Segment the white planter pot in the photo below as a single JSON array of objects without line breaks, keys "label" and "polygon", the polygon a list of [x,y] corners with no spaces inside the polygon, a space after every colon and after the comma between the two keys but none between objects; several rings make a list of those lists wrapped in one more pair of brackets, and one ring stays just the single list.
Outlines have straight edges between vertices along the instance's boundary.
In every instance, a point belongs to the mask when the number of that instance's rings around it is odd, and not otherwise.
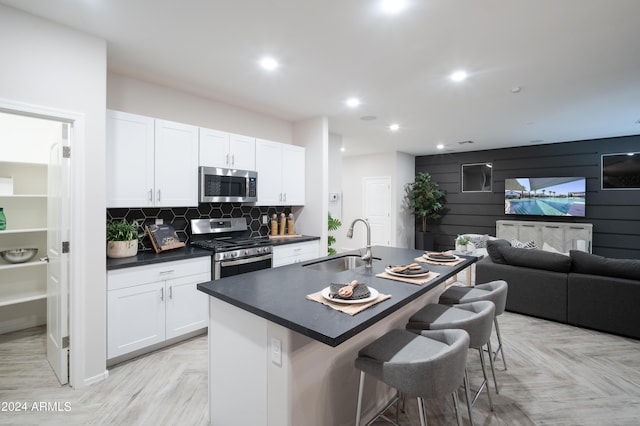
[{"label": "white planter pot", "polygon": [[107,256],[111,258],[118,258],[131,257],[137,255],[138,247],[138,241],[136,238],[135,240],[125,241],[111,241],[107,242]]},{"label": "white planter pot", "polygon": [[468,246],[466,245],[462,245],[456,244],[456,251],[464,253],[465,252],[467,252],[468,248]]}]

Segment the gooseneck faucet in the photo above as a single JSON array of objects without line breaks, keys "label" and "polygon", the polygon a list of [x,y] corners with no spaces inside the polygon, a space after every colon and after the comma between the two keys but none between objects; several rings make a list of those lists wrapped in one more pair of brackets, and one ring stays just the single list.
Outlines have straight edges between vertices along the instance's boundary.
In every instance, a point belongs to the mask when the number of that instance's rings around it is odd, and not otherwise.
[{"label": "gooseneck faucet", "polygon": [[367,221],[363,219],[357,218],[351,224],[349,228],[347,233],[347,237],[351,239],[353,236],[353,229],[355,224],[359,221],[365,224],[367,232],[367,241],[366,250],[365,254],[361,256],[362,260],[365,261],[365,268],[371,268],[373,259],[371,249],[371,232],[370,225]]}]

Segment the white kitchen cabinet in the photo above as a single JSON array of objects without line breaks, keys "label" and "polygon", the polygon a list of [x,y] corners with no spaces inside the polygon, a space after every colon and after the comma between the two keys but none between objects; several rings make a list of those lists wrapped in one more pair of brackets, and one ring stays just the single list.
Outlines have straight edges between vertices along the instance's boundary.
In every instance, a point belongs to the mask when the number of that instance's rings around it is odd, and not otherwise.
[{"label": "white kitchen cabinet", "polygon": [[524,221],[498,220],[496,223],[496,237],[510,241],[516,239],[522,242],[535,241],[537,247],[542,249],[545,244],[552,247],[559,252],[566,253],[573,249],[587,252],[591,252],[592,248],[592,233],[593,225],[588,223],[541,222],[535,221]]},{"label": "white kitchen cabinet", "polygon": [[305,148],[261,139],[256,139],[256,170],[258,174],[258,200],[255,205],[304,205],[305,199]]},{"label": "white kitchen cabinet", "polygon": [[220,131],[211,129],[200,128],[199,133],[199,165],[209,167],[230,168],[244,170],[255,170],[255,138]]},{"label": "white kitchen cabinet", "polygon": [[297,263],[317,258],[319,257],[319,251],[320,247],[319,240],[280,245],[273,246],[273,252],[272,267],[277,267],[290,264]]},{"label": "white kitchen cabinet", "polygon": [[123,112],[107,110],[107,147],[106,151],[107,191],[107,207],[198,206],[197,170],[198,166],[198,127]]},{"label": "white kitchen cabinet", "polygon": [[13,177],[13,191],[0,196],[0,207],[3,207],[7,222],[6,230],[0,231],[0,250],[23,248],[37,248],[38,252],[35,258],[26,263],[12,264],[0,259],[0,334],[40,325],[46,323],[46,299],[47,295],[46,276],[46,262],[39,260],[47,255],[47,164],[40,164],[9,162],[0,162],[0,177]]},{"label": "white kitchen cabinet", "polygon": [[107,357],[110,359],[149,347],[207,327],[208,315],[208,300],[205,294],[197,290],[196,284],[211,280],[211,257],[196,258],[108,271],[107,321],[108,331]]}]

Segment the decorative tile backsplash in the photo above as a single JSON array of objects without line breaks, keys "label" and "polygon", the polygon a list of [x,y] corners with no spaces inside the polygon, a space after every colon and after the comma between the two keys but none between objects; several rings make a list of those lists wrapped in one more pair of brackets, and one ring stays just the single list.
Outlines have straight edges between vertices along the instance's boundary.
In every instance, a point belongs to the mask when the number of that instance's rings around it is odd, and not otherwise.
[{"label": "decorative tile backsplash", "polygon": [[[202,203],[197,207],[151,208],[108,208],[106,214],[107,221],[127,219],[128,221],[139,220],[143,231],[145,225],[155,224],[157,219],[162,219],[164,224],[171,224],[175,229],[181,241],[189,242],[191,231],[190,223],[191,219],[245,217],[250,228],[252,237],[269,235],[269,224],[262,224],[262,216],[284,213],[288,215],[291,211],[291,206],[279,206],[275,207],[243,205],[239,203]],[[141,241],[141,250],[153,250],[152,245],[147,235]]]}]

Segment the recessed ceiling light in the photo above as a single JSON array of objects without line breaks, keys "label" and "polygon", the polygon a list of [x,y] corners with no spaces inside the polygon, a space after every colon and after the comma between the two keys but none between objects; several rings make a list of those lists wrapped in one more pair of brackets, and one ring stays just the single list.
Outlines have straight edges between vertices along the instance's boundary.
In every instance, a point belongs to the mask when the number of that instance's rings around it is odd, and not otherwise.
[{"label": "recessed ceiling light", "polygon": [[279,65],[277,61],[274,58],[270,57],[265,57],[260,60],[260,66],[264,69],[270,71],[275,70]]},{"label": "recessed ceiling light", "polygon": [[406,6],[406,0],[381,0],[380,7],[383,12],[387,14],[396,14],[402,11]]},{"label": "recessed ceiling light", "polygon": [[453,72],[450,76],[451,80],[452,80],[455,82],[460,82],[466,79],[467,78],[467,74],[466,72],[462,70],[460,70]]},{"label": "recessed ceiling light", "polygon": [[444,147],[444,145],[442,144],[438,144],[437,147],[438,150],[442,150]]},{"label": "recessed ceiling light", "polygon": [[360,105],[360,100],[354,97],[347,99],[346,103],[348,107],[354,108]]},{"label": "recessed ceiling light", "polygon": [[341,147],[340,150],[341,152],[345,152],[345,148],[343,147]]},{"label": "recessed ceiling light", "polygon": [[394,123],[389,126],[389,128],[391,131],[395,131],[399,130],[400,127],[399,124]]},{"label": "recessed ceiling light", "polygon": [[515,94],[521,92],[521,90],[522,90],[520,86],[515,86],[511,88],[511,92]]}]

